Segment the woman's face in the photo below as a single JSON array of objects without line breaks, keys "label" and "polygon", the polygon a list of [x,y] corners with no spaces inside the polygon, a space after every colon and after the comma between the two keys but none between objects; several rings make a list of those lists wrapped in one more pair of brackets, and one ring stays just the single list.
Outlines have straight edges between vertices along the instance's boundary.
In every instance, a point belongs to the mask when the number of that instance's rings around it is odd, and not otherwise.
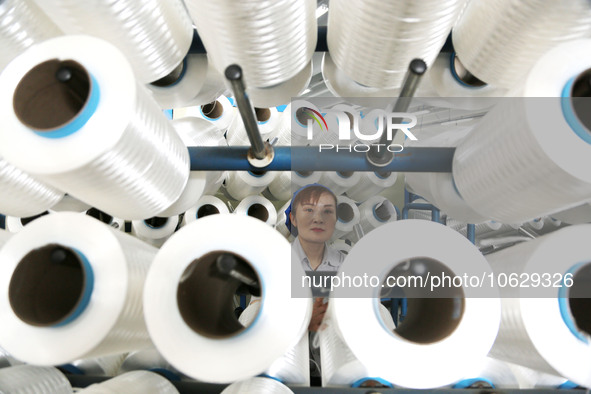
[{"label": "woman's face", "polygon": [[309,202],[300,203],[296,208],[296,214],[291,216],[292,223],[297,229],[299,238],[308,242],[319,243],[323,243],[329,240],[333,235],[337,218],[336,213],[336,208],[334,198],[329,193],[322,193],[316,204]]}]

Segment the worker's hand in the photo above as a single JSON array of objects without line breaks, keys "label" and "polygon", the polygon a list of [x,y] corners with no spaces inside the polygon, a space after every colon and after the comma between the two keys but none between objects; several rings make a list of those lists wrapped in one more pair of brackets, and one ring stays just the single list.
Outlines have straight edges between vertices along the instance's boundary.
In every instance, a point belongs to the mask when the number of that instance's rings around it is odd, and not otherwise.
[{"label": "worker's hand", "polygon": [[323,302],[324,298],[315,298],[313,305],[313,310],[311,320],[309,325],[308,330],[314,332],[318,331],[324,317],[328,304]]}]

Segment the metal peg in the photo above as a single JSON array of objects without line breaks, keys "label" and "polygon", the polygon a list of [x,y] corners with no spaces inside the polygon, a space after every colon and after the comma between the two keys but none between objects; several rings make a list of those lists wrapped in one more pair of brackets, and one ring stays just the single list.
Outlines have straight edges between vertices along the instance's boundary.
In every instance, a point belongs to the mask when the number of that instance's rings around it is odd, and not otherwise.
[{"label": "metal peg", "polygon": [[250,163],[254,166],[260,168],[264,167],[270,163],[273,159],[273,149],[270,144],[264,142],[259,131],[253,107],[247,95],[243,79],[243,73],[240,66],[234,64],[227,67],[225,71],[225,76],[231,83],[235,99],[251,145],[247,158]]},{"label": "metal peg", "polygon": [[[400,94],[392,109],[388,108],[385,112],[406,112],[410,105],[411,100],[415,93],[421,78],[427,70],[427,65],[422,59],[414,59],[410,62]],[[394,154],[387,149],[391,143],[387,137],[385,121],[378,147],[377,145],[371,148],[366,157],[369,163],[379,167],[387,166],[393,160]],[[402,119],[395,119],[394,122],[401,123]],[[384,149],[379,149],[380,145]]]}]

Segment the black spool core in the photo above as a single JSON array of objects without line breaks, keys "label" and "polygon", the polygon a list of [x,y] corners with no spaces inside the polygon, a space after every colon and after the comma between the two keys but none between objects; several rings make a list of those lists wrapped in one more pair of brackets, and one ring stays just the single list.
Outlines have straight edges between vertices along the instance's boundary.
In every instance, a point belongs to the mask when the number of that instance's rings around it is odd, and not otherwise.
[{"label": "black spool core", "polygon": [[[423,344],[434,343],[444,339],[453,333],[461,321],[465,307],[464,293],[462,288],[450,287],[437,288],[432,292],[428,288],[424,289],[419,286],[406,286],[403,291],[399,288],[390,289],[384,280],[381,296],[394,296],[393,298],[407,298],[407,315],[394,331],[398,335],[412,342]],[[433,277],[444,275],[454,277],[454,273],[443,264],[436,260],[425,258],[418,258],[396,265],[386,276],[398,277],[403,276],[409,277],[418,275],[426,276],[429,271]],[[384,291],[391,293],[385,295]]]},{"label": "black spool core", "polygon": [[457,55],[454,58],[453,65],[455,73],[460,80],[465,84],[472,87],[479,87],[486,86],[487,84],[470,73],[461,62]]},{"label": "black spool core", "polygon": [[311,176],[313,173],[313,171],[295,171],[296,174],[303,178]]},{"label": "black spool core", "polygon": [[374,212],[376,216],[380,221],[385,222],[386,222],[391,219],[392,215],[391,213],[391,209],[389,207],[386,203],[381,203],[380,205],[374,208]]},{"label": "black spool core", "polygon": [[159,87],[166,87],[174,84],[179,81],[183,73],[185,67],[185,63],[183,60],[180,64],[167,75],[151,83],[153,85]]},{"label": "black spool core", "polygon": [[247,213],[248,216],[254,217],[264,222],[268,220],[269,216],[269,212],[265,206],[261,204],[255,203],[248,208]]},{"label": "black spool core", "polygon": [[216,119],[220,117],[223,113],[223,106],[220,102],[216,100],[216,101],[206,104],[202,105],[201,108],[202,113],[208,118],[212,119]]},{"label": "black spool core", "polygon": [[113,220],[112,216],[106,213],[95,208],[90,208],[86,213],[86,215],[90,216],[106,224],[111,224]]},{"label": "black spool core", "polygon": [[589,313],[591,310],[591,300],[590,296],[591,288],[591,264],[587,264],[580,268],[573,276],[573,284],[570,288],[568,294],[570,311],[576,326],[579,330],[591,336],[591,314]]},{"label": "black spool core", "polygon": [[168,221],[168,218],[164,217],[154,217],[144,220],[144,222],[147,226],[152,228],[157,229],[164,227]]},{"label": "black spool core", "polygon": [[254,109],[256,118],[258,122],[264,122],[268,121],[271,115],[271,112],[269,108],[261,108],[255,107]]},{"label": "black spool core", "polygon": [[243,283],[234,277],[219,272],[216,262],[219,256],[223,254],[230,254],[235,258],[244,270],[248,271],[248,277],[256,278],[256,282],[260,287],[260,280],[251,265],[240,256],[228,252],[216,251],[207,254],[191,262],[182,274],[177,290],[177,302],[180,314],[187,325],[198,334],[211,338],[218,339],[228,338],[236,335],[245,329],[239,322],[234,312],[234,296]]},{"label": "black spool core", "polygon": [[83,66],[72,60],[61,61],[57,59],[53,59],[44,62],[36,66],[26,73],[18,84],[13,97],[13,105],[16,116],[25,125],[40,132],[46,132],[64,126],[77,116],[86,104],[90,96],[91,84],[89,75]]},{"label": "black spool core", "polygon": [[215,214],[219,214],[220,212],[216,206],[209,204],[205,204],[198,209],[196,214],[197,218],[200,218]]},{"label": "black spool core", "polygon": [[300,125],[306,126],[307,124],[307,119],[309,119],[310,118],[308,114],[310,112],[307,108],[303,107],[299,108],[295,111],[295,116]]},{"label": "black spool core", "polygon": [[571,92],[571,101],[574,113],[579,120],[590,133],[591,131],[591,69],[588,69],[580,74],[575,80]]},{"label": "black spool core", "polygon": [[48,245],[32,250],[21,259],[13,273],[9,286],[8,292],[10,305],[14,312],[21,320],[30,325],[42,327],[54,326],[67,319],[76,308],[82,299],[86,278],[83,265],[78,256],[72,249],[58,244],[48,244]]},{"label": "black spool core", "polygon": [[338,220],[342,222],[347,223],[354,219],[354,213],[353,209],[349,204],[345,203],[341,203],[337,205],[337,207],[336,212]]},{"label": "black spool core", "polygon": [[345,178],[350,178],[355,173],[352,171],[337,171],[337,174],[342,177]]}]

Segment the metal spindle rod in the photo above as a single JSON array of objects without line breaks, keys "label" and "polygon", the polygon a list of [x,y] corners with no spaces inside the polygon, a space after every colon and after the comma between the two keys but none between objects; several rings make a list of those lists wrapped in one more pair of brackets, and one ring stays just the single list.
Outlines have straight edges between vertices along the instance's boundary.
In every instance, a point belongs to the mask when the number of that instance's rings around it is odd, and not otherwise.
[{"label": "metal spindle rod", "polygon": [[[393,113],[406,112],[410,105],[411,100],[417,89],[420,81],[427,69],[426,63],[420,59],[414,59],[410,62],[400,94],[392,109],[387,108],[386,113]],[[386,148],[392,143],[388,139],[386,128],[386,122],[384,122],[381,138],[378,146],[376,146],[367,153],[367,160],[372,164],[380,167],[385,166],[391,162],[395,155]],[[394,119],[394,122],[400,124],[403,119]],[[379,146],[385,147],[379,150]],[[395,137],[395,133],[392,139]]]},{"label": "metal spindle rod", "polygon": [[251,145],[251,154],[255,159],[262,160],[268,155],[268,147],[266,147],[259,131],[258,126],[253,107],[247,95],[243,79],[243,73],[240,66],[234,64],[227,67],[225,71],[225,76],[231,83],[235,99]]}]

